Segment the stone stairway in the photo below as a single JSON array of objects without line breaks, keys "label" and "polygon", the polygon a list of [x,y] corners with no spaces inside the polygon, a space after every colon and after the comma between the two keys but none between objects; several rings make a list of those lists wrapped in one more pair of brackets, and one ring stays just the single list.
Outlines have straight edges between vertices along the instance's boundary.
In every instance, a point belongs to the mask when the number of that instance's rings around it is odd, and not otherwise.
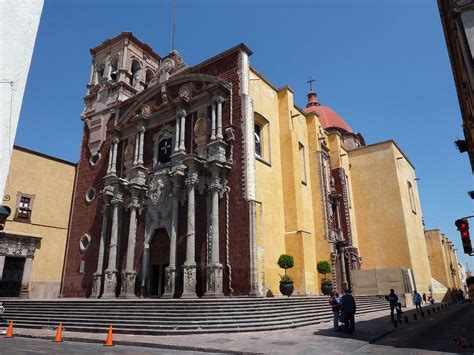
[{"label": "stone stairway", "polygon": [[[116,333],[157,335],[255,331],[285,329],[315,324],[333,319],[327,297],[251,298],[236,298],[183,300],[179,299],[101,300],[78,299],[42,300],[3,300],[5,308],[4,319],[13,320],[15,327],[26,328],[48,328],[57,327],[61,321],[65,330],[85,332],[102,332],[111,324]],[[360,296],[356,298],[359,314],[388,309],[388,303],[383,299],[378,297]]]}]

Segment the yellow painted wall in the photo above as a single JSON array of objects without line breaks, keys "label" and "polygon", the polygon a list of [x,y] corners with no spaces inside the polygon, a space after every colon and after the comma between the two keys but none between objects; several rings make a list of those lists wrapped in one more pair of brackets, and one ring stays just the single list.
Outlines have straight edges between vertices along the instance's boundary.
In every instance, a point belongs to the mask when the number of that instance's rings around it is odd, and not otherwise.
[{"label": "yellow painted wall", "polygon": [[[431,274],[429,266],[427,250],[423,229],[421,209],[418,194],[416,187],[414,169],[392,140],[355,149],[348,152],[353,192],[353,203],[356,217],[360,254],[363,258],[362,269],[404,268],[408,268],[413,270],[417,289],[421,292],[427,292],[431,282]],[[411,208],[408,190],[407,181],[412,183],[417,210],[414,214]]]},{"label": "yellow painted wall", "polygon": [[[6,223],[5,228],[6,233],[17,233],[42,237],[40,248],[35,251],[30,281],[30,285],[34,283],[53,283],[59,285],[61,278],[64,257],[75,174],[75,166],[56,160],[15,148],[12,155],[11,164],[6,186],[5,195],[10,196],[10,200],[2,202],[11,208],[12,212]],[[35,196],[31,218],[31,223],[12,221],[15,214],[17,191]]]},{"label": "yellow painted wall", "polygon": [[[264,280],[266,288],[270,288],[274,294],[279,294],[279,275],[285,273],[277,264],[278,257],[283,253],[294,256],[295,266],[287,272],[294,278],[295,294],[316,294],[317,283],[314,226],[313,216],[312,177],[310,170],[310,159],[311,153],[306,121],[306,116],[294,106],[292,90],[288,88],[276,89],[258,73],[252,70],[250,77],[250,93],[253,103],[253,110],[268,120],[269,130],[268,141],[264,141],[263,145],[271,145],[268,156],[264,147],[264,159],[256,158],[257,210],[257,232],[259,260],[259,281]],[[304,146],[306,170],[306,181],[302,183],[303,169],[299,144]]]},{"label": "yellow painted wall", "polygon": [[426,230],[425,235],[426,243],[429,257],[429,261],[432,275],[432,277],[447,287],[451,287],[451,278],[449,275],[448,256],[446,252],[446,248],[444,244],[444,239],[442,233],[437,229],[433,230]]}]

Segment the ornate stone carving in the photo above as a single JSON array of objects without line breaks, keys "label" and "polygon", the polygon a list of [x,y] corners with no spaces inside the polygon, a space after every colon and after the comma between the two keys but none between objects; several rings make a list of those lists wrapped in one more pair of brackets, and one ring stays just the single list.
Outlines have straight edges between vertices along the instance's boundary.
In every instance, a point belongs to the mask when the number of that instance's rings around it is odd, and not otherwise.
[{"label": "ornate stone carving", "polygon": [[8,256],[34,258],[35,249],[38,248],[40,244],[40,238],[34,237],[17,236],[13,234],[6,234],[0,237],[0,255],[4,255]]},{"label": "ornate stone carving", "polygon": [[205,117],[199,117],[194,126],[194,132],[197,138],[199,138],[208,134],[209,130],[209,122],[207,118]]},{"label": "ornate stone carving", "polygon": [[198,183],[199,181],[198,176],[197,178],[196,174],[185,179],[185,186],[189,189],[194,189]]},{"label": "ornate stone carving", "polygon": [[124,153],[124,158],[127,163],[132,161],[134,156],[135,145],[133,143],[129,142],[129,145],[128,143]]},{"label": "ornate stone carving", "polygon": [[174,60],[170,58],[165,58],[161,63],[159,69],[159,73],[162,74],[169,73],[175,66],[176,65]]},{"label": "ornate stone carving", "polygon": [[208,265],[206,270],[207,272],[207,279],[206,292],[205,297],[218,297],[223,296],[223,266],[220,264],[215,264],[213,265]]},{"label": "ornate stone carving", "polygon": [[143,106],[142,104],[140,111],[142,116],[147,117],[147,118],[151,116],[151,109],[150,105],[146,104],[144,104]]},{"label": "ornate stone carving", "polygon": [[146,183],[146,174],[144,170],[141,169],[143,168],[136,167],[129,172],[129,179],[132,184],[143,185],[147,184]]},{"label": "ornate stone carving", "polygon": [[117,272],[115,271],[105,271],[104,276],[104,290],[102,298],[116,298],[116,293],[115,295],[117,283]]},{"label": "ornate stone carving", "polygon": [[194,92],[194,86],[192,83],[188,83],[183,85],[179,88],[179,97],[187,101],[188,101],[191,99]]},{"label": "ornate stone carving", "polygon": [[221,192],[223,188],[223,184],[220,183],[221,179],[219,178],[213,178],[215,179],[211,179],[210,183],[208,185],[209,190],[212,192]]},{"label": "ornate stone carving", "polygon": [[128,206],[129,208],[133,208],[137,209],[141,207],[140,200],[138,198],[134,197],[132,198],[131,198]]},{"label": "ornate stone carving", "polygon": [[195,287],[196,289],[196,266],[194,265],[184,265],[183,268],[183,275],[184,279],[183,286],[183,291],[182,298],[193,298],[197,297]]},{"label": "ornate stone carving", "polygon": [[171,193],[170,184],[169,178],[167,174],[155,174],[152,179],[149,190],[148,189],[147,195],[153,205],[162,205],[165,201],[165,200],[169,199]]},{"label": "ornate stone carving", "polygon": [[165,270],[165,292],[162,297],[167,298],[172,298],[174,294],[175,290],[176,270],[175,268],[171,267],[167,267]]},{"label": "ornate stone carving", "polygon": [[134,298],[136,297],[135,292],[136,272],[134,271],[127,271],[122,273],[122,277],[121,292],[120,297],[123,298]]}]

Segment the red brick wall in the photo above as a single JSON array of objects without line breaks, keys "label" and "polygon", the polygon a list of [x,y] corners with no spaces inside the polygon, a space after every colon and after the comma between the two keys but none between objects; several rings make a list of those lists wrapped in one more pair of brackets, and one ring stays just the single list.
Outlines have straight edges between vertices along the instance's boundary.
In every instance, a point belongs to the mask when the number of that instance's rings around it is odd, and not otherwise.
[{"label": "red brick wall", "polygon": [[[62,288],[62,293],[64,297],[88,297],[91,291],[93,274],[96,270],[102,221],[102,214],[103,198],[97,198],[89,204],[85,198],[87,190],[92,186],[96,189],[97,193],[103,189],[104,183],[103,177],[106,174],[108,162],[108,153],[110,145],[110,138],[108,135],[106,141],[102,146],[100,152],[102,156],[94,168],[89,164],[90,154],[87,145],[89,132],[85,124],[84,129],[80,158],[78,166],[76,186],[72,213],[71,218],[71,227],[69,232],[66,257],[64,277]],[[79,241],[82,235],[87,233],[91,236],[91,243],[88,249],[84,255],[80,254]],[[85,272],[81,274],[79,268],[81,260],[85,260]],[[113,118],[108,121],[108,127],[113,126]]]},{"label": "red brick wall", "polygon": [[[98,199],[89,205],[84,198],[87,188],[93,184],[99,192],[103,187],[103,178],[107,167],[108,155],[110,135],[101,150],[103,157],[97,167],[91,168],[88,161],[87,131],[83,140],[77,180],[76,198],[74,203],[72,221],[67,254],[63,293],[64,297],[86,297],[91,293],[92,277],[96,269],[102,218],[101,213],[102,200]],[[229,209],[229,257],[232,270],[232,286],[235,295],[248,295],[250,282],[249,204],[244,197],[242,178],[244,172],[243,159],[243,141],[241,103],[239,92],[238,61],[238,53],[234,52],[221,59],[200,68],[194,72],[217,76],[232,84],[232,111],[235,140],[233,151],[233,167],[227,177],[230,188]],[[207,221],[206,193],[200,196],[196,191],[196,257],[198,265],[198,294],[202,295],[205,290],[205,266]],[[185,262],[187,203],[179,208],[179,219],[177,249],[177,263],[178,267],[177,284],[177,294],[182,293],[182,279],[181,266]],[[139,273],[136,284],[136,291],[140,291],[146,212],[144,209],[138,220],[134,266]],[[226,259],[226,201],[224,197],[220,202],[220,262],[225,265]],[[126,210],[123,215],[120,235],[119,262],[120,269],[125,266],[128,232],[129,214]],[[156,128],[145,133],[144,152],[144,161],[148,169],[152,167],[154,141],[153,136],[160,128]],[[87,253],[83,257],[79,252],[79,239],[83,233],[89,233],[92,238],[92,243]],[[230,104],[226,102],[223,108],[223,130],[231,125],[230,118]],[[224,268],[224,292],[229,294],[228,279],[228,269]],[[79,263],[82,258],[86,259],[86,273],[79,274]],[[116,170],[121,171],[122,149],[120,145]],[[186,132],[192,132],[192,119],[187,119]],[[191,144],[191,136],[186,136],[186,144],[188,152]]]}]

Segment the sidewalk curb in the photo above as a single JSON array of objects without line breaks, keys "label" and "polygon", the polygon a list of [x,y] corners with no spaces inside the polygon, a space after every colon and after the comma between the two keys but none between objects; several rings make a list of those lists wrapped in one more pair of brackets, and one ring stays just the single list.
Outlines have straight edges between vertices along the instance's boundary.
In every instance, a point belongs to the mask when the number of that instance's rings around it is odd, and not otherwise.
[{"label": "sidewalk curb", "polygon": [[[228,350],[220,349],[209,347],[189,346],[177,345],[158,343],[153,343],[138,341],[138,342],[126,340],[114,340],[114,345],[130,346],[150,348],[166,349],[171,350],[193,351],[206,352],[211,352],[231,354],[240,355],[259,355],[263,353],[249,352],[245,352]],[[103,340],[91,338],[83,338],[71,336],[63,336],[63,341],[66,342],[66,341],[87,343],[93,343],[100,344],[104,342]],[[21,334],[16,333],[14,337],[21,338],[40,339],[47,340],[51,340],[50,336],[35,335],[29,334]]]}]

